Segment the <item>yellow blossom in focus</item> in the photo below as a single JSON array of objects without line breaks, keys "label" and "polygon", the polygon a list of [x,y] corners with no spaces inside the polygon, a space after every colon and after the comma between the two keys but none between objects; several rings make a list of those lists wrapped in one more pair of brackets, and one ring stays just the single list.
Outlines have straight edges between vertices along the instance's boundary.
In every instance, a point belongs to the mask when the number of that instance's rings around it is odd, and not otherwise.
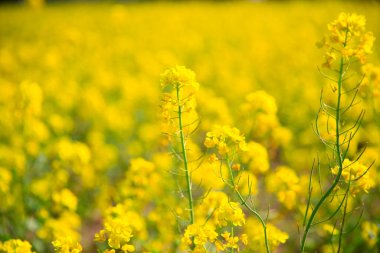
[{"label": "yellow blossom in focus", "polygon": [[215,241],[218,235],[216,232],[214,227],[209,224],[202,225],[196,224],[192,224],[187,227],[181,241],[185,246],[190,247],[194,242],[194,250],[191,252],[207,252],[205,248],[205,247],[207,243],[211,243]]},{"label": "yellow blossom in focus", "polygon": [[240,204],[235,202],[223,202],[214,212],[214,214],[217,220],[217,225],[221,227],[227,226],[229,222],[233,224],[235,226],[242,226],[245,222],[245,217],[243,212],[241,208],[240,209]]},{"label": "yellow blossom in focus", "polygon": [[324,42],[319,43],[326,48],[326,53],[324,66],[331,69],[337,58],[337,54],[342,56],[346,60],[355,57],[362,64],[364,64],[366,60],[366,56],[372,52],[372,47],[375,39],[372,32],[366,32],[365,29],[366,20],[364,16],[353,13],[352,14],[342,12],[337,19],[328,24],[329,35],[324,38]]},{"label": "yellow blossom in focus", "polygon": [[238,246],[239,238],[238,236],[231,236],[231,233],[230,233],[226,231],[221,234],[225,242],[224,244],[224,248],[227,248],[236,249],[240,246]]},{"label": "yellow blossom in focus", "polygon": [[108,248],[117,250],[120,249],[124,252],[131,252],[135,251],[135,247],[131,243],[132,237],[133,239],[135,233],[139,233],[143,239],[144,233],[145,224],[140,215],[132,210],[130,205],[127,201],[126,203],[117,205],[106,210],[106,214],[104,218],[103,224],[104,228],[94,235],[94,241],[99,242],[107,242]]},{"label": "yellow blossom in focus", "polygon": [[62,237],[52,242],[55,252],[60,253],[78,253],[82,252],[82,247],[80,243],[74,240],[70,237]]},{"label": "yellow blossom in focus", "polygon": [[[361,191],[368,193],[369,189],[370,189],[375,186],[375,182],[368,172],[368,167],[362,164],[357,161],[353,162],[348,159],[344,159],[342,166],[343,164],[342,176],[344,180],[348,183],[351,179],[351,185],[350,190],[351,194],[355,195]],[[332,168],[331,171],[335,176],[338,172],[339,169],[337,165],[336,167]]]},{"label": "yellow blossom in focus", "polygon": [[195,73],[183,66],[176,66],[165,71],[161,76],[161,85],[163,92],[161,99],[161,116],[163,120],[163,132],[167,134],[169,138],[178,132],[178,113],[181,112],[182,130],[185,134],[190,133],[196,128],[198,117],[196,110],[197,105],[195,95],[199,89],[199,85],[195,78]]},{"label": "yellow blossom in focus", "polygon": [[183,88],[185,86],[189,86],[193,87],[196,92],[199,88],[199,85],[196,80],[195,75],[195,73],[191,70],[183,66],[176,66],[174,67],[169,69],[164,72],[161,77],[161,85],[164,89],[167,86],[172,85],[179,88]]},{"label": "yellow blossom in focus", "polygon": [[217,148],[218,154],[222,156],[229,155],[230,151],[231,152],[247,151],[247,145],[245,141],[245,138],[240,132],[237,128],[233,128],[228,126],[223,126],[215,125],[211,131],[207,132],[206,137],[204,143],[205,147],[210,148]]}]

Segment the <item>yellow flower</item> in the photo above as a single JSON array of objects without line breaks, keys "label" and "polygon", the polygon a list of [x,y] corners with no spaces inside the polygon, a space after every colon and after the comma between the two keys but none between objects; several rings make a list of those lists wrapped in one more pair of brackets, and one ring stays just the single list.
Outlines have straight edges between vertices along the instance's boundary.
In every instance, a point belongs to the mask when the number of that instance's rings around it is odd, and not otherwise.
[{"label": "yellow flower", "polygon": [[256,175],[267,172],[269,168],[269,161],[268,152],[266,148],[262,145],[258,143],[252,141],[247,143],[247,152],[242,153],[242,160],[243,162],[248,164],[248,170],[254,174]]},{"label": "yellow flower", "polygon": [[361,229],[361,233],[362,237],[367,243],[370,248],[374,247],[376,244],[377,243],[380,229],[379,230],[379,225],[377,224],[366,221],[365,220],[362,224]]},{"label": "yellow flower", "polygon": [[78,201],[76,196],[68,189],[64,189],[60,191],[53,193],[52,198],[54,202],[58,205],[61,205],[68,208],[70,210],[74,211],[77,209],[77,205]]},{"label": "yellow flower", "polygon": [[274,173],[267,176],[266,181],[266,187],[269,192],[276,193],[279,201],[288,209],[292,209],[296,206],[297,200],[297,196],[301,193],[301,188],[300,181],[294,170],[288,167],[284,166],[279,166]]},{"label": "yellow flower", "polygon": [[165,71],[161,77],[161,85],[163,92],[161,102],[161,115],[164,123],[163,128],[164,132],[169,134],[169,137],[178,132],[178,114],[181,110],[181,118],[184,134],[190,133],[197,127],[195,123],[198,119],[198,116],[196,112],[197,103],[196,102],[195,95],[199,89],[199,85],[195,78],[195,73],[192,71],[182,66],[176,66]]},{"label": "yellow flower", "polygon": [[19,239],[11,239],[9,240],[4,242],[0,242],[0,252],[3,253],[34,253],[36,252],[32,251],[32,247],[30,243],[28,241],[24,241]]},{"label": "yellow flower", "polygon": [[106,241],[106,231],[103,229],[101,230],[97,233],[95,233],[94,240],[94,241],[98,242],[102,242]]},{"label": "yellow flower", "polygon": [[[248,252],[256,252],[261,253],[266,251],[265,247],[264,236],[262,227],[257,219],[253,218],[248,218],[245,227],[245,232],[249,240],[249,244],[247,245],[249,250],[252,250]],[[278,246],[285,243],[290,236],[276,227],[272,223],[267,223],[267,232],[268,240],[271,251],[275,251]]]},{"label": "yellow flower", "polygon": [[329,36],[325,38],[324,42],[322,44],[327,48],[326,61],[323,66],[331,69],[337,57],[337,54],[341,55],[346,60],[352,57],[356,57],[362,65],[366,60],[366,55],[372,53],[373,43],[375,39],[372,32],[365,32],[365,25],[366,21],[364,16],[353,13],[354,14],[341,13],[336,20],[328,24]]},{"label": "yellow flower", "polygon": [[191,70],[183,66],[176,66],[174,67],[169,69],[164,72],[161,77],[161,86],[164,88],[171,85],[175,87],[182,88],[185,86],[191,86],[196,92],[199,88],[199,85],[196,80],[195,75],[195,73]]},{"label": "yellow flower", "polygon": [[241,240],[244,245],[248,245],[248,235],[246,234],[242,234],[240,240],[241,238]]},{"label": "yellow flower", "polygon": [[119,219],[114,219],[105,223],[105,231],[107,232],[108,240],[108,245],[112,248],[117,249],[121,248],[121,246],[130,241],[131,237],[133,236],[132,234],[132,230],[128,223],[125,222]]},{"label": "yellow flower", "polygon": [[261,90],[254,92],[247,95],[246,98],[245,110],[249,110],[249,112],[262,112],[262,113],[275,115],[277,112],[277,105],[275,100],[273,96],[269,95],[266,91],[262,90]]},{"label": "yellow flower", "polygon": [[245,222],[245,217],[243,212],[241,208],[240,209],[240,204],[235,202],[223,202],[214,212],[215,217],[217,217],[217,225],[220,227],[224,227],[228,225],[228,223],[232,223],[235,226],[242,226]]},{"label": "yellow flower", "polygon": [[225,239],[224,248],[228,248],[235,249],[239,247],[238,245],[239,239],[237,236],[231,236],[231,232],[230,234],[227,230],[220,235]]},{"label": "yellow flower", "polygon": [[82,247],[79,242],[78,242],[74,240],[70,237],[62,237],[52,242],[55,252],[60,253],[78,253],[82,252]]},{"label": "yellow flower", "polygon": [[[131,243],[132,238],[135,232],[141,233],[138,235],[143,235],[143,229],[146,227],[140,215],[130,209],[130,202],[124,202],[126,203],[116,205],[116,206],[108,208],[103,222],[104,228],[95,234],[94,241],[101,242],[107,242],[108,246],[112,249],[118,250],[119,249],[125,252],[132,252],[136,249]],[[135,162],[144,164],[147,161],[136,159]]]},{"label": "yellow flower", "polygon": [[212,225],[208,224],[203,225],[195,224],[191,224],[186,228],[183,238],[182,236],[182,241],[185,245],[190,246],[194,243],[195,249],[196,250],[202,249],[208,242],[214,242],[216,239],[218,235],[215,231],[215,229]]},{"label": "yellow flower", "polygon": [[12,176],[11,172],[7,169],[3,167],[0,167],[0,194],[3,193],[8,193],[10,186],[10,184],[12,180]]},{"label": "yellow flower", "polygon": [[206,137],[204,141],[204,145],[208,148],[213,148],[217,146],[218,154],[222,156],[227,155],[231,152],[234,151],[234,152],[245,151],[247,150],[247,146],[245,140],[245,138],[240,132],[237,128],[226,126],[214,125],[212,131],[206,133]]},{"label": "yellow flower", "polygon": [[128,252],[133,252],[135,251],[135,247],[132,245],[127,244],[123,245],[121,249],[123,250],[121,251]]},{"label": "yellow flower", "polygon": [[[350,192],[354,195],[361,191],[361,190],[367,193],[368,193],[369,189],[373,188],[375,186],[375,182],[373,178],[371,177],[367,166],[365,166],[357,161],[355,162],[350,161],[349,159],[344,159],[342,166],[343,164],[342,176],[344,180],[348,183],[351,179],[351,185]],[[331,171],[335,176],[338,172],[339,169],[337,165],[336,167],[332,168]]]}]

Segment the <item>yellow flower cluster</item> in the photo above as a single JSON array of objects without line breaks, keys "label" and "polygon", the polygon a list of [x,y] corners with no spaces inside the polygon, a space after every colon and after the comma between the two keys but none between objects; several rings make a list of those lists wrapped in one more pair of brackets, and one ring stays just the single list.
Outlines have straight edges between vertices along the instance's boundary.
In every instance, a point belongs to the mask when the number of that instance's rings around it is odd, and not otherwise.
[{"label": "yellow flower cluster", "polygon": [[269,192],[276,193],[278,200],[288,209],[293,209],[297,205],[298,201],[297,197],[301,192],[302,188],[301,187],[299,178],[296,174],[295,171],[288,167],[284,166],[278,166],[273,174],[269,174],[266,178],[266,188]]},{"label": "yellow flower cluster", "polygon": [[95,242],[103,242],[107,241],[107,245],[111,248],[107,250],[116,250],[120,249],[124,252],[135,252],[135,246],[131,244],[131,240],[135,233],[139,233],[144,234],[145,225],[144,221],[140,215],[131,209],[131,205],[127,202],[123,204],[119,204],[114,207],[109,208],[106,212],[106,215],[104,219],[104,228],[95,234]]},{"label": "yellow flower cluster", "polygon": [[217,218],[214,214],[213,216],[215,210],[224,203],[228,202],[228,197],[225,192],[219,191],[212,191],[208,193],[208,194],[198,206],[196,206],[196,213],[195,213],[197,222],[198,221],[204,223],[207,221],[215,226],[217,226],[218,222]]},{"label": "yellow flower cluster", "polygon": [[64,189],[60,191],[58,191],[53,193],[52,198],[53,201],[56,206],[56,209],[67,208],[72,211],[74,211],[77,209],[77,205],[78,201],[76,196],[68,189]]},{"label": "yellow flower cluster", "polygon": [[53,163],[54,168],[57,170],[70,170],[74,173],[80,177],[85,187],[94,187],[94,182],[93,178],[95,177],[93,168],[92,167],[91,158],[92,156],[91,151],[88,145],[84,143],[78,141],[74,141],[67,138],[62,138],[57,141],[51,151],[51,156],[56,159]]},{"label": "yellow flower cluster", "polygon": [[[249,252],[257,253],[261,253],[266,251],[264,241],[264,235],[262,231],[262,228],[258,220],[254,218],[248,218],[246,222],[245,231],[249,239],[248,249],[250,250]],[[267,229],[268,241],[271,251],[275,251],[280,244],[284,244],[288,240],[289,236],[288,234],[282,231],[272,224],[267,222]]]},{"label": "yellow flower cluster", "polygon": [[[192,175],[192,179],[194,184],[198,184],[207,189],[222,190],[226,184],[222,181],[227,175],[228,169],[225,164],[221,163],[216,154],[211,154],[206,161],[203,162],[198,169],[193,170]],[[204,175],[207,170],[207,176]]]},{"label": "yellow flower cluster", "polygon": [[99,231],[99,233],[95,234],[95,240],[101,242],[107,241],[109,246],[113,249],[121,249],[125,252],[132,252],[135,250],[134,245],[128,244],[133,236],[132,233],[132,229],[129,224],[122,220],[118,219],[112,219],[104,223],[105,228]]},{"label": "yellow flower cluster", "polygon": [[173,180],[172,175],[166,172],[172,165],[172,158],[165,153],[158,153],[153,156],[151,161],[141,158],[135,158],[130,160],[130,166],[127,168],[123,178],[115,187],[112,191],[115,191],[115,201],[120,204],[113,208],[106,211],[105,220],[111,219],[107,217],[118,217],[122,220],[126,221],[131,226],[136,244],[136,251],[141,252],[141,241],[144,242],[144,250],[157,251],[163,252],[170,251],[171,244],[176,238],[177,234],[174,232],[177,226],[176,219],[173,219],[173,210],[169,207],[176,207],[176,212],[179,216],[184,212],[178,205],[177,195],[167,193],[177,186]]},{"label": "yellow flower cluster", "polygon": [[240,226],[244,225],[245,221],[245,217],[239,203],[233,202],[224,202],[214,211],[214,215],[215,215],[217,221],[217,225],[220,227],[224,227],[231,223],[234,226]]},{"label": "yellow flower cluster", "polygon": [[207,253],[211,251],[214,246],[217,252],[222,252],[226,250],[231,250],[235,249],[239,250],[240,244],[239,246],[240,241],[243,245],[248,245],[248,237],[246,234],[242,234],[239,236],[233,236],[229,231],[225,231],[220,234],[217,233],[215,227],[210,224],[202,224],[196,223],[188,226],[185,231],[184,235],[182,239],[182,243],[189,248],[194,244],[194,249],[190,252],[197,253]]},{"label": "yellow flower cluster", "polygon": [[232,155],[238,152],[247,150],[247,145],[245,141],[245,137],[240,133],[239,129],[232,127],[215,125],[211,131],[206,133],[206,137],[204,143],[205,147],[209,148],[209,149],[213,148],[217,148],[217,151],[220,156]]},{"label": "yellow flower cluster", "polygon": [[271,133],[271,131],[279,125],[278,119],[276,115],[277,111],[277,105],[274,97],[270,95],[266,92],[262,90],[247,94],[245,101],[246,102],[242,104],[241,109],[243,116],[249,120],[253,118],[255,119],[252,122],[250,132],[252,137],[257,139],[258,138],[262,139],[268,137]]},{"label": "yellow flower cluster", "polygon": [[195,96],[199,89],[199,84],[196,80],[195,73],[191,70],[183,66],[176,66],[165,71],[161,77],[161,85],[163,92],[161,104],[161,114],[165,124],[164,128],[164,132],[171,134],[178,132],[178,114],[181,113],[182,121],[182,125],[185,127],[184,132],[189,134],[196,126],[196,122],[198,118],[196,111],[196,103]]},{"label": "yellow flower cluster", "polygon": [[189,94],[186,95],[192,95],[196,92],[197,92],[199,88],[199,84],[196,80],[195,73],[191,70],[183,66],[175,66],[175,67],[168,69],[162,74],[161,79],[161,85],[164,89],[168,87],[168,85],[170,90],[175,89],[183,89],[187,88],[189,89],[185,91]]},{"label": "yellow flower cluster", "polygon": [[79,242],[78,242],[74,240],[70,237],[62,237],[52,242],[53,246],[56,253],[81,253],[82,251],[82,247]]},{"label": "yellow flower cluster", "polygon": [[261,112],[268,115],[276,115],[277,111],[277,105],[275,100],[273,96],[269,95],[268,93],[263,90],[261,90],[248,94],[246,97],[246,101],[242,106],[243,111],[246,112]]},{"label": "yellow flower cluster", "polygon": [[42,226],[38,229],[37,233],[38,237],[42,239],[51,241],[60,238],[70,237],[74,240],[79,241],[81,237],[78,231],[81,225],[81,221],[80,216],[76,213],[72,211],[68,210],[64,210],[60,211],[54,215],[54,213],[50,216],[48,210],[41,210],[39,214],[44,222]]},{"label": "yellow flower cluster", "polygon": [[34,253],[36,252],[32,251],[32,247],[31,245],[28,241],[24,241],[19,239],[11,239],[4,242],[0,242],[0,253]]},{"label": "yellow flower cluster", "polygon": [[129,169],[127,171],[125,176],[125,180],[122,181],[119,186],[121,190],[120,189],[120,194],[123,198],[128,199],[134,199],[138,200],[143,204],[151,200],[151,195],[155,190],[157,194],[160,190],[159,184],[160,176],[156,168],[154,163],[147,161],[142,158],[137,158],[131,160]]},{"label": "yellow flower cluster", "polygon": [[241,116],[243,120],[244,129],[248,134],[249,137],[265,145],[269,148],[287,145],[292,137],[291,131],[281,125],[277,115],[277,104],[275,98],[262,89],[251,93],[246,96],[245,101],[241,106]]},{"label": "yellow flower cluster", "polygon": [[367,221],[364,221],[361,226],[361,234],[363,238],[366,242],[369,247],[372,248],[376,245],[377,245],[378,240],[380,231],[379,225],[378,224]]},{"label": "yellow flower cluster", "polygon": [[183,243],[189,247],[191,247],[194,243],[194,248],[192,252],[197,253],[204,252],[204,253],[208,252],[206,248],[207,244],[210,243],[214,243],[218,235],[215,231],[215,229],[212,225],[208,224],[203,225],[197,224],[192,224],[187,227],[185,231],[182,239],[182,243]]},{"label": "yellow flower cluster", "polygon": [[[373,188],[375,185],[375,181],[370,175],[368,170],[369,168],[357,161],[353,162],[348,159],[344,159],[343,164],[342,176],[347,184],[351,179],[350,191],[352,195],[355,195],[361,191],[368,193],[369,189]],[[336,166],[330,170],[335,175],[337,174],[339,169],[338,166]]]},{"label": "yellow flower cluster", "polygon": [[331,68],[333,64],[339,56],[341,56],[348,60],[355,56],[363,65],[365,63],[367,54],[372,53],[372,47],[375,39],[372,32],[366,32],[365,30],[366,20],[364,16],[353,13],[341,13],[336,20],[328,24],[329,35],[320,43],[320,46],[324,46],[326,49],[326,61],[324,64],[325,67]]},{"label": "yellow flower cluster", "polygon": [[249,171],[256,175],[261,174],[262,174],[268,171],[270,166],[269,161],[268,152],[266,148],[262,145],[261,144],[256,142],[251,141],[247,143],[247,151],[243,153],[241,157],[242,161],[248,165],[247,167]]},{"label": "yellow flower cluster", "polygon": [[223,251],[229,249],[239,249],[239,241],[244,245],[247,245],[248,239],[246,234],[234,235],[229,231],[229,228],[242,227],[245,223],[245,216],[238,202],[229,202],[228,197],[224,192],[212,191],[207,196],[200,205],[196,207],[196,217],[197,223],[189,225],[186,229],[183,237],[182,242],[186,247],[190,248],[193,242],[195,246],[193,252],[210,252],[206,250],[209,249],[213,246],[219,251]]}]

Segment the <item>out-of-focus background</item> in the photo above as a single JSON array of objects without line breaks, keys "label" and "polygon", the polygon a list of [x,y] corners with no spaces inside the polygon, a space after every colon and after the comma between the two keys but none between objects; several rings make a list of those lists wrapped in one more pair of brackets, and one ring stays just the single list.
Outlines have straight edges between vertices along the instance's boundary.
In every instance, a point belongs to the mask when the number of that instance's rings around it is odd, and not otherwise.
[{"label": "out-of-focus background", "polygon": [[[122,193],[132,159],[139,157],[152,161],[163,172],[171,164],[162,147],[159,112],[161,88],[159,75],[169,67],[183,64],[194,71],[200,84],[197,109],[201,118],[201,125],[193,141],[201,147],[205,133],[215,124],[226,124],[240,128],[247,137],[261,144],[267,150],[270,167],[268,174],[280,165],[288,166],[303,180],[307,180],[311,165],[317,153],[328,158],[325,149],[313,132],[312,124],[318,111],[321,89],[332,85],[317,69],[324,61],[324,52],[315,45],[327,32],[327,24],[336,18],[340,12],[354,12],[365,16],[367,29],[377,38],[368,61],[375,66],[380,65],[380,3],[375,1],[120,1],[1,1],[0,10],[0,138],[0,239],[23,238],[30,240],[36,249],[46,253],[51,248],[50,241],[63,230],[74,237],[81,238],[87,253],[93,246],[93,233],[99,229],[104,210],[128,194]],[[352,156],[359,152],[364,143],[368,143],[368,158],[379,158],[380,136],[379,115],[368,107],[372,104],[364,99],[361,104],[367,111],[363,126],[352,148]],[[297,213],[303,204],[303,198],[288,210],[274,199],[272,205],[274,218],[283,230],[290,234],[289,241],[277,252],[296,252],[298,243]],[[247,95],[261,90],[273,97],[277,105],[276,117],[263,117],[256,120],[255,115],[242,115],[241,110]],[[365,210],[363,217],[378,224],[380,216],[378,162],[372,168],[377,185],[362,201],[371,207]],[[151,246],[138,248],[161,252],[169,252],[164,243],[176,237],[160,238],[157,234],[170,232],[155,228]],[[351,238],[352,243],[345,252],[356,252],[360,249],[374,250],[366,242],[359,229]],[[315,240],[313,246],[322,249],[329,237],[322,232],[317,232],[326,240]],[[145,218],[147,234],[144,238],[149,238],[149,223],[159,222],[156,217]],[[258,203],[264,211],[268,203],[258,195]],[[268,191],[263,184],[258,184],[259,192]],[[265,176],[260,174],[257,181],[265,182]],[[255,129],[254,133],[249,127],[250,123]]]}]

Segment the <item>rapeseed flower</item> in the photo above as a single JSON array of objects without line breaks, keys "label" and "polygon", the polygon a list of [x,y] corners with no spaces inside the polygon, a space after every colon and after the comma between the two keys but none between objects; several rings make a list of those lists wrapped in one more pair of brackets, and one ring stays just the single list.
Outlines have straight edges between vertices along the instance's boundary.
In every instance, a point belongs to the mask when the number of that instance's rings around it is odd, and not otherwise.
[{"label": "rapeseed flower", "polygon": [[[344,159],[343,164],[342,177],[347,184],[351,180],[351,185],[350,190],[351,194],[355,195],[361,191],[368,193],[369,190],[375,186],[375,181],[370,175],[368,170],[369,168],[357,161],[354,162],[348,159]],[[337,166],[333,168],[332,167],[331,171],[335,176],[338,172],[338,168]]]},{"label": "rapeseed flower", "polygon": [[0,252],[3,253],[34,253],[36,252],[32,251],[32,247],[30,243],[28,241],[24,241],[19,239],[11,239],[4,242],[0,242]]},{"label": "rapeseed flower", "polygon": [[344,12],[339,15],[337,19],[328,24],[329,35],[325,37],[323,41],[319,45],[326,48],[326,53],[325,57],[326,61],[324,67],[331,68],[338,58],[337,55],[342,56],[346,61],[356,57],[362,65],[366,62],[366,56],[372,53],[373,44],[375,39],[372,32],[366,32],[365,28],[366,20],[364,16],[353,13],[344,13]]},{"label": "rapeseed flower", "polygon": [[62,237],[52,242],[54,249],[56,253],[81,253],[82,251],[82,247],[80,243],[74,240],[70,237]]}]

